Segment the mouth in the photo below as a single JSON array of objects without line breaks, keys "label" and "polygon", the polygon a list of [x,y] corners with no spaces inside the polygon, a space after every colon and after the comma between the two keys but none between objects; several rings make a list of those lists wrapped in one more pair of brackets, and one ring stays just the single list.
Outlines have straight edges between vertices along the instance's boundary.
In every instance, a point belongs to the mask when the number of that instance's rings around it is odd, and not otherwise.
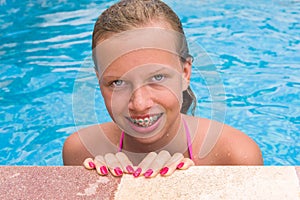
[{"label": "mouth", "polygon": [[127,117],[127,119],[135,125],[139,127],[141,127],[145,128],[149,127],[157,122],[163,114],[164,113],[159,113],[161,114],[156,114],[147,116],[139,117]]}]

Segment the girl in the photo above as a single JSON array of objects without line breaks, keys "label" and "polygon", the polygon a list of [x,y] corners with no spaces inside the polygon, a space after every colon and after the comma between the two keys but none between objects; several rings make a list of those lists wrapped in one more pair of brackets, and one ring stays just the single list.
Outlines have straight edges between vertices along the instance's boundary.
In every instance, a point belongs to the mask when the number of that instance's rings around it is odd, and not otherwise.
[{"label": "girl", "polygon": [[132,173],[135,177],[142,175],[146,177],[153,177],[160,173],[164,176],[172,174],[176,169],[185,169],[192,165],[258,165],[263,164],[261,152],[256,143],[245,134],[229,126],[212,120],[186,115],[189,110],[193,113],[195,107],[196,99],[189,85],[192,63],[182,25],[177,15],[164,2],[157,0],[123,0],[113,5],[102,13],[95,24],[92,44],[95,69],[104,101],[113,122],[90,126],[70,135],[65,142],[63,150],[63,160],[65,165],[81,165],[84,161],[84,166],[89,169],[96,169],[99,174],[104,175],[108,174],[108,169],[114,176],[120,176],[124,173]]}]

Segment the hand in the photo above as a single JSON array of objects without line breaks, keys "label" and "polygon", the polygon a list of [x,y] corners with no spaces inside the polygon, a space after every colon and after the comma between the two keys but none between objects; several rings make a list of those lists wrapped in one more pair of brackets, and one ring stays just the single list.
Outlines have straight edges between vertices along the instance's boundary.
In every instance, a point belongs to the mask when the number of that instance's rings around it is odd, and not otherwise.
[{"label": "hand", "polygon": [[123,152],[119,152],[115,154],[109,153],[104,156],[99,155],[94,158],[96,159],[89,158],[85,159],[85,160],[83,164],[86,169],[96,169],[96,170],[99,175],[107,175],[109,171],[110,171],[112,175],[117,176],[122,176],[124,172],[130,174],[134,173],[134,169],[132,163],[128,158]]},{"label": "hand", "polygon": [[172,157],[169,152],[168,152],[164,150],[158,154],[154,152],[149,153],[141,162],[137,167],[137,168],[133,174],[133,176],[137,177],[141,175],[141,173],[144,177],[149,178],[151,178],[156,176],[159,174],[163,176],[167,176],[172,174],[176,169],[187,169],[195,163],[192,160],[188,158],[184,158],[183,154],[179,153],[175,153]]},{"label": "hand", "polygon": [[123,152],[119,152],[116,154],[109,153],[104,156],[96,156],[95,159],[89,158],[86,159],[83,164],[85,168],[90,169],[96,169],[97,173],[101,175],[108,175],[108,170],[115,176],[122,176],[123,172],[129,174],[133,174],[134,177],[138,177],[142,175],[147,178],[152,178],[159,174],[163,176],[167,176],[172,174],[176,169],[187,169],[195,163],[189,158],[184,158],[181,153],[175,153],[172,157],[168,151],[163,150],[158,154],[154,152],[149,153],[141,162],[138,166],[134,168],[131,161],[128,158]]}]

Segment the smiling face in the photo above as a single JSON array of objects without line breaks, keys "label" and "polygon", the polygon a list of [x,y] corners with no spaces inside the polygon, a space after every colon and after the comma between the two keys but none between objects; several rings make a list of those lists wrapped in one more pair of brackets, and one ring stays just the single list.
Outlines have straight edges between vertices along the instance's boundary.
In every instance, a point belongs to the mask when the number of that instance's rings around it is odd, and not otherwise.
[{"label": "smiling face", "polygon": [[97,66],[97,74],[99,81],[101,92],[105,102],[106,107],[111,117],[118,126],[127,133],[142,143],[152,144],[166,136],[173,136],[177,133],[180,123],[181,117],[180,113],[182,102],[182,92],[187,89],[189,79],[191,70],[191,61],[182,62],[180,55],[181,39],[185,39],[184,35],[173,30],[160,23],[155,23],[148,26],[127,31],[116,34],[105,40],[99,43],[93,51],[95,62]]},{"label": "smiling face", "polygon": [[149,143],[159,139],[164,135],[172,131],[176,133],[178,127],[180,120],[180,110],[182,101],[182,97],[183,85],[185,79],[189,79],[190,73],[190,63],[182,63],[179,56],[163,50],[155,49],[140,49],[128,53],[115,60],[102,74],[99,80],[101,92],[104,98],[107,109],[112,118],[126,133],[138,138],[142,141]]}]

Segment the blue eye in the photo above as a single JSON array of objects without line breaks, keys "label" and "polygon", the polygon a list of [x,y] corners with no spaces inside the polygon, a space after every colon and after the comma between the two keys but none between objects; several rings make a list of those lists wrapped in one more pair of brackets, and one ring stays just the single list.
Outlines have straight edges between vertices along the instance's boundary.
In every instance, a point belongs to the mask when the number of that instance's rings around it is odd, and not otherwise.
[{"label": "blue eye", "polygon": [[160,74],[156,75],[154,75],[152,79],[153,81],[157,82],[161,81],[166,77],[164,75]]},{"label": "blue eye", "polygon": [[122,80],[114,80],[116,81],[112,81],[111,86],[116,87],[120,87],[124,85],[126,83]]}]

